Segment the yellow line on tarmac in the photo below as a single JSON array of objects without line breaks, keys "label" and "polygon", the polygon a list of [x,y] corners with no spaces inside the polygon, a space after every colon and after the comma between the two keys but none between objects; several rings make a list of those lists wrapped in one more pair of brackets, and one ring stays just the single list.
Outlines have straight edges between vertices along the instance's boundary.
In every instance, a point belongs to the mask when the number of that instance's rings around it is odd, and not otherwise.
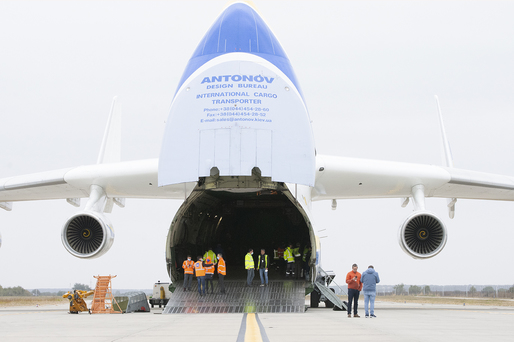
[{"label": "yellow line on tarmac", "polygon": [[237,342],[269,342],[265,329],[256,313],[245,313],[243,316],[237,340]]},{"label": "yellow line on tarmac", "polygon": [[244,340],[246,342],[263,342],[259,327],[256,317],[255,313],[248,313],[246,319],[246,330]]}]

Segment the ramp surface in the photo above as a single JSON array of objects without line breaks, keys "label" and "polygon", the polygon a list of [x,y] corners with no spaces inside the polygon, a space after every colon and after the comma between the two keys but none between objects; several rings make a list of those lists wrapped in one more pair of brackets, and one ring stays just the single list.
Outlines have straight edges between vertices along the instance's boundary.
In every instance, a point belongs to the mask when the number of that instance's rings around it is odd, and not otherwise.
[{"label": "ramp surface", "polygon": [[245,281],[225,281],[225,294],[220,294],[217,285],[217,281],[214,282],[214,294],[207,294],[204,296],[200,296],[197,290],[197,283],[194,283],[191,291],[183,291],[182,282],[175,283],[177,287],[164,310],[162,314],[193,313],[301,313],[305,312],[305,281],[286,280],[288,281],[270,281],[269,286],[265,287],[255,286],[247,287]]}]

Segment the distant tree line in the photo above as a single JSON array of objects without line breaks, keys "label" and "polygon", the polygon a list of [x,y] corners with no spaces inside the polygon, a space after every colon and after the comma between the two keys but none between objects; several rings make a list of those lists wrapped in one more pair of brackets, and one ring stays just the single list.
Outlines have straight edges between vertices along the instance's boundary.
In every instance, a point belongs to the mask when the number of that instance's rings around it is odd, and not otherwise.
[{"label": "distant tree line", "polygon": [[36,290],[32,290],[31,292],[33,296],[59,296],[59,297],[68,292],[66,291],[48,292],[41,292],[40,290],[34,289]]},{"label": "distant tree line", "polygon": [[[445,291],[441,291],[433,292],[429,286],[420,287],[416,285],[412,285],[407,289],[405,285],[403,283],[393,286],[393,295],[441,295],[449,297],[455,296],[458,297],[466,296],[466,291],[459,290]],[[497,290],[492,286],[488,286],[484,287],[480,292],[474,287],[476,286],[472,286],[467,290],[467,295],[471,297],[514,298],[514,286],[510,287],[509,289],[501,288]]]},{"label": "distant tree line", "polygon": [[21,287],[22,286],[4,288],[0,285],[0,296],[32,296],[32,294],[28,291]]},{"label": "distant tree line", "polygon": [[[4,288],[0,285],[0,296],[61,296],[66,293],[65,291],[49,292],[42,292],[36,289],[31,291],[31,292],[21,287],[22,286]],[[87,291],[91,290],[89,286],[84,284],[75,283],[72,290],[80,290]]]},{"label": "distant tree line", "polygon": [[80,290],[85,291],[89,291],[92,289],[87,285],[79,283],[75,283],[73,287],[73,290]]}]

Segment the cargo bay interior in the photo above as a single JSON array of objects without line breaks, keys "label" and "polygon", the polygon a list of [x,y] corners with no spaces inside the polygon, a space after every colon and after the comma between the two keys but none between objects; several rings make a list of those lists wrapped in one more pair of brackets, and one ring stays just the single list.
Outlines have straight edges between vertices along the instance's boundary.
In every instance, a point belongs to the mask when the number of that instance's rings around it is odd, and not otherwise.
[{"label": "cargo bay interior", "polygon": [[[300,251],[311,244],[312,227],[307,217],[284,183],[274,183],[273,189],[259,188],[229,189],[225,188],[210,190],[205,190],[198,186],[178,210],[171,224],[167,239],[166,251],[168,272],[172,281],[183,280],[182,264],[189,253],[194,261],[211,247],[215,250],[220,243],[227,266],[227,280],[246,279],[246,271],[244,265],[244,258],[249,248],[253,248],[256,262],[261,249],[265,249],[269,259],[269,279],[280,279],[285,277],[285,264],[280,270],[274,259],[274,249],[281,246],[285,248],[289,243],[300,244]],[[256,271],[256,280],[260,277]]]}]

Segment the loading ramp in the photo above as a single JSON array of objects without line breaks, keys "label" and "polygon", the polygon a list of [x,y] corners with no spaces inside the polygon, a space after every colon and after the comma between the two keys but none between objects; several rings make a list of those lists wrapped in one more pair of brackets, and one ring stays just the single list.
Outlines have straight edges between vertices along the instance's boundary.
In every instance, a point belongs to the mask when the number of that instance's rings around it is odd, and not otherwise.
[{"label": "loading ramp", "polygon": [[173,284],[176,288],[162,313],[165,314],[213,313],[265,313],[269,312],[278,313],[301,313],[305,312],[305,289],[306,283],[302,280],[284,280],[270,281],[267,287],[254,286],[248,288],[245,281],[225,281],[225,294],[219,293],[216,279],[214,282],[214,294],[207,294],[204,296],[200,296],[197,290],[197,282],[192,282],[192,291],[184,291],[182,280]]}]

